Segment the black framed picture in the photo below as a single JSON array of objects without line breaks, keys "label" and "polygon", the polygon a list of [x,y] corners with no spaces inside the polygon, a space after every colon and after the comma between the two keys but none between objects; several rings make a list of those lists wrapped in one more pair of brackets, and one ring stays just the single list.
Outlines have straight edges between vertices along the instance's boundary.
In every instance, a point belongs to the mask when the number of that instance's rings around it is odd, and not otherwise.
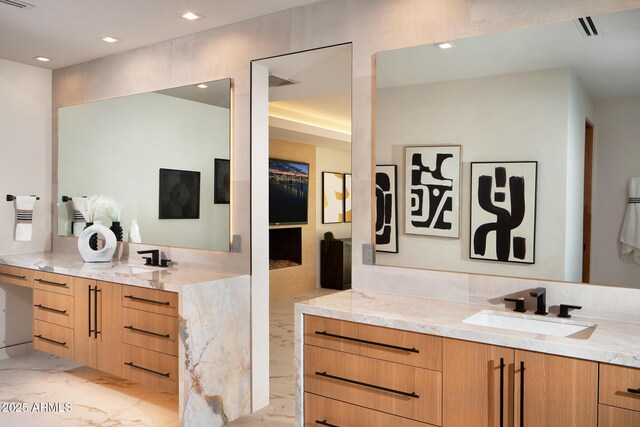
[{"label": "black framed picture", "polygon": [[230,161],[227,159],[222,159],[214,158],[214,204],[230,204]]},{"label": "black framed picture", "polygon": [[200,194],[200,172],[196,171],[191,171],[168,169],[159,169],[159,219],[199,219]]},{"label": "black framed picture", "polygon": [[308,193],[310,166],[308,163],[286,160],[269,158],[269,223],[272,225],[295,224],[303,224],[308,223]]},{"label": "black framed picture", "polygon": [[376,252],[385,252],[398,253],[398,229],[397,206],[397,165],[376,165]]},{"label": "black framed picture", "polygon": [[471,162],[470,258],[474,259],[531,264],[535,264],[535,232],[536,210],[537,161],[523,161],[521,162]]}]

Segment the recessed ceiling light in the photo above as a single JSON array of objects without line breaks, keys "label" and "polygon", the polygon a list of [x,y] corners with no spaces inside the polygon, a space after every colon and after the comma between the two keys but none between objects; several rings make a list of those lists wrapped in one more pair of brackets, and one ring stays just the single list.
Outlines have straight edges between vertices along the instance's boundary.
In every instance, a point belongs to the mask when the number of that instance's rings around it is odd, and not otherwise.
[{"label": "recessed ceiling light", "polygon": [[435,47],[441,49],[449,49],[455,47],[451,42],[444,42],[440,43],[434,44]]},{"label": "recessed ceiling light", "polygon": [[201,18],[202,16],[190,11],[187,12],[181,15],[182,18],[189,20],[195,20]]},{"label": "recessed ceiling light", "polygon": [[202,88],[203,89],[209,87],[205,84],[201,84],[197,85],[198,88]]},{"label": "recessed ceiling light", "polygon": [[121,41],[120,39],[110,36],[104,36],[106,37],[102,37],[101,40],[108,43],[113,43]]},{"label": "recessed ceiling light", "polygon": [[35,59],[42,62],[47,62],[51,60],[51,58],[46,57],[42,56],[38,56],[33,58]]}]

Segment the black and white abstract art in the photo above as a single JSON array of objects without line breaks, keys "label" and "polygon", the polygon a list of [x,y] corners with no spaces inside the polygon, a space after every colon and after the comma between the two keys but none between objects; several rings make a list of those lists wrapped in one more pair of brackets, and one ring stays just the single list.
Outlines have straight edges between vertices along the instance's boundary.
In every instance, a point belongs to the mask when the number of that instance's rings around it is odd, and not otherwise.
[{"label": "black and white abstract art", "polygon": [[200,172],[196,171],[177,170],[169,169],[159,169],[159,219],[199,219],[200,192]]},{"label": "black and white abstract art", "polygon": [[397,231],[398,227],[397,214],[397,165],[376,165],[376,252],[385,252],[398,253],[398,238]]},{"label": "black and white abstract art", "polygon": [[525,162],[483,162],[471,163],[471,225],[470,258],[475,259],[532,264],[535,262],[535,235],[536,201],[537,161]]},{"label": "black and white abstract art", "polygon": [[459,238],[459,232],[460,150],[461,146],[420,146],[418,147],[406,147],[405,152],[406,196],[405,201],[405,233],[412,234]]}]

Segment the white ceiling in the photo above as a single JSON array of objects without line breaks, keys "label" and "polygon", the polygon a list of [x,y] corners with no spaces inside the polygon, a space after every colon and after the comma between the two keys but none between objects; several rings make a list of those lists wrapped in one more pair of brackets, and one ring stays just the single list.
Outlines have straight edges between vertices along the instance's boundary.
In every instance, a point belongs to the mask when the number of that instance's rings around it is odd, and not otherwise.
[{"label": "white ceiling", "polygon": [[581,34],[576,23],[571,21],[522,29],[453,41],[456,48],[441,50],[431,45],[418,46],[379,53],[377,57],[377,88],[422,84],[536,70],[569,67],[575,72],[579,79],[596,99],[604,99],[640,95],[640,9],[592,17],[600,35],[589,38]]},{"label": "white ceiling", "polygon": [[[0,3],[0,58],[44,68],[55,69],[168,40],[318,1],[314,0],[90,0],[23,0],[36,7],[29,9],[21,9]],[[189,21],[179,16],[187,11],[192,11],[205,16],[201,19]],[[99,39],[107,35],[122,39],[121,42],[110,44]],[[37,55],[53,58],[50,62],[44,63],[34,60]]]}]

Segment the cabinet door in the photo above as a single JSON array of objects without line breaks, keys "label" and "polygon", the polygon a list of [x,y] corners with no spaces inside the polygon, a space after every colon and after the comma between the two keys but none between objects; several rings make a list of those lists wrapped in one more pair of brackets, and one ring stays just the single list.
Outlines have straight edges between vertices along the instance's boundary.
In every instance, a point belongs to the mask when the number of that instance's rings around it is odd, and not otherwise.
[{"label": "cabinet door", "polygon": [[74,278],[74,337],[74,353],[73,360],[89,367],[96,368],[97,343],[94,337],[94,329],[95,317],[94,312],[95,306],[94,295],[95,281],[86,279]]},{"label": "cabinet door", "polygon": [[122,375],[122,324],[121,315],[122,311],[121,302],[121,285],[107,282],[96,282],[97,292],[94,292],[94,297],[98,299],[95,305],[98,309],[96,326],[98,331],[97,338],[97,358],[96,367],[100,370],[121,377]]},{"label": "cabinet door", "polygon": [[595,427],[597,422],[597,403],[598,369],[597,363],[588,361],[527,351],[515,350],[515,425],[527,427]]},{"label": "cabinet door", "polygon": [[[513,426],[513,388],[514,353],[513,349],[451,339],[443,339],[443,426],[448,427],[485,426]],[[499,423],[502,415],[503,423]]]}]

